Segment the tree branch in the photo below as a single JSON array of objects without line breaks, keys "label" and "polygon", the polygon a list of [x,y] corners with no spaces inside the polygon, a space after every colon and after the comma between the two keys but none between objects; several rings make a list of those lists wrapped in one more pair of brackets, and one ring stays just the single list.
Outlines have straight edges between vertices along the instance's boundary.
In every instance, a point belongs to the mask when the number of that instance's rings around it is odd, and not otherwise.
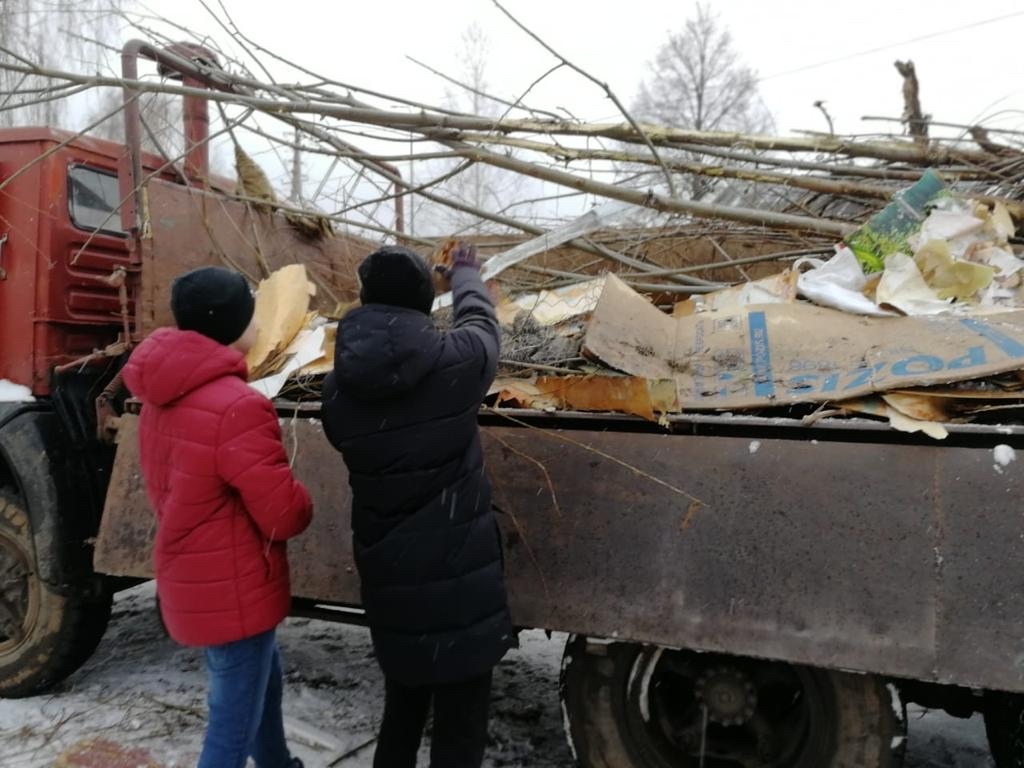
[{"label": "tree branch", "polygon": [[528,106],[521,106],[522,97],[513,103],[502,98],[478,89],[438,70],[410,55],[406,55],[406,59],[448,82],[471,93],[499,104],[510,110],[518,107],[534,115],[542,115],[558,120],[558,115],[552,112],[532,108]]},{"label": "tree branch", "polygon": [[705,132],[648,125],[642,137],[630,124],[580,123],[567,121],[505,120],[498,122],[483,117],[399,112],[362,106],[347,106],[352,100],[339,97],[335,103],[319,102],[305,98],[271,99],[163,83],[98,76],[86,76],[35,65],[25,66],[0,61],[1,69],[91,86],[128,87],[142,91],[201,96],[209,100],[246,105],[276,116],[288,114],[308,114],[391,128],[395,130],[426,129],[435,136],[445,134],[456,140],[460,130],[516,132],[604,138],[635,143],[653,142],[662,146],[680,148],[680,142],[701,146],[730,148],[740,146],[759,150],[835,154],[919,165],[942,165],[971,162],[982,169],[994,160],[989,153],[937,145],[933,141],[927,148],[900,142],[855,142],[836,137],[779,137],[727,132]]},{"label": "tree branch", "polygon": [[556,51],[522,23],[496,0],[492,0],[495,6],[518,27],[540,45],[564,64],[603,89],[607,96],[615,105],[640,137],[642,137],[652,154],[657,160],[663,171],[668,187],[669,193],[672,197],[676,196],[675,186],[671,175],[654,145],[640,126],[625,107],[619,100],[607,83],[600,80],[567,59]]}]

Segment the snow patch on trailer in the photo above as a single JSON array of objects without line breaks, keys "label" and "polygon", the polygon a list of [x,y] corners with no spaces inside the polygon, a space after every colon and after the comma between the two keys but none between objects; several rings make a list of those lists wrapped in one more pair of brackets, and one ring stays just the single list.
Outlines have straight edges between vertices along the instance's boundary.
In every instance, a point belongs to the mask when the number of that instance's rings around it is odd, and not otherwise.
[{"label": "snow patch on trailer", "polygon": [[1015,451],[1011,446],[1004,444],[999,444],[993,450],[993,457],[994,461],[993,468],[998,474],[1003,474],[1007,466],[1016,460],[1016,455]]},{"label": "snow patch on trailer", "polygon": [[34,398],[29,387],[12,382],[6,379],[0,379],[0,402],[34,402]]}]

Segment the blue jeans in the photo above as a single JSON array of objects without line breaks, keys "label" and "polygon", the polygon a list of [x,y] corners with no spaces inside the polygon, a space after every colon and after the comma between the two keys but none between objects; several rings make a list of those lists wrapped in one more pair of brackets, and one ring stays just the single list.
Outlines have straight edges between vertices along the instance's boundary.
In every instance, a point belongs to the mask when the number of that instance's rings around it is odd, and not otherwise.
[{"label": "blue jeans", "polygon": [[290,759],[285,739],[282,716],[282,669],[274,629],[259,635],[223,645],[209,647],[205,650],[209,684],[208,698],[209,718],[198,768],[244,768],[248,757],[252,756],[258,768],[284,768]]}]

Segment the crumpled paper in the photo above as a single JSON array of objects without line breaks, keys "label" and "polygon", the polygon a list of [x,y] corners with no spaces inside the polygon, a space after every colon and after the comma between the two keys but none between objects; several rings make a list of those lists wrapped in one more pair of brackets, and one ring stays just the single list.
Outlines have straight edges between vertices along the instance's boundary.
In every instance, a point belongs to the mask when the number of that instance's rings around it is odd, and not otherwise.
[{"label": "crumpled paper", "polygon": [[942,298],[940,294],[927,283],[914,258],[902,253],[890,255],[886,262],[886,266],[875,292],[875,298],[879,306],[892,307],[907,315],[922,315],[937,314],[949,311],[951,307],[950,300]]}]

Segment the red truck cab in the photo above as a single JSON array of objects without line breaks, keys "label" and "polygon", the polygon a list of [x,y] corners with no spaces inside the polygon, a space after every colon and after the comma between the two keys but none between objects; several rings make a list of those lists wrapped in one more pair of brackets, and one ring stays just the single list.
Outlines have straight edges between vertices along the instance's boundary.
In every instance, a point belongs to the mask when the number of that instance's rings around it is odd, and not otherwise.
[{"label": "red truck cab", "polygon": [[[124,340],[125,319],[133,319],[134,280],[128,279],[126,302],[122,303],[114,274],[121,268],[129,276],[136,272],[130,261],[129,240],[121,225],[118,165],[126,150],[123,145],[44,127],[0,130],[0,356],[0,378],[29,387],[36,397],[50,396],[52,371]],[[156,157],[146,157],[149,170],[160,168]]]},{"label": "red truck cab", "polygon": [[131,315],[132,280],[126,280],[123,290],[115,283],[131,274],[129,239],[120,227],[117,169],[123,146],[48,128],[18,128],[0,131],[0,378],[28,388],[34,397],[0,401],[0,570],[13,577],[0,586],[0,692],[10,695],[29,692],[66,674],[91,652],[105,627],[110,605],[109,583],[92,573],[88,539],[98,522],[112,455],[110,449],[96,441],[92,402],[115,373],[116,357],[96,367],[67,365],[124,341]]}]

